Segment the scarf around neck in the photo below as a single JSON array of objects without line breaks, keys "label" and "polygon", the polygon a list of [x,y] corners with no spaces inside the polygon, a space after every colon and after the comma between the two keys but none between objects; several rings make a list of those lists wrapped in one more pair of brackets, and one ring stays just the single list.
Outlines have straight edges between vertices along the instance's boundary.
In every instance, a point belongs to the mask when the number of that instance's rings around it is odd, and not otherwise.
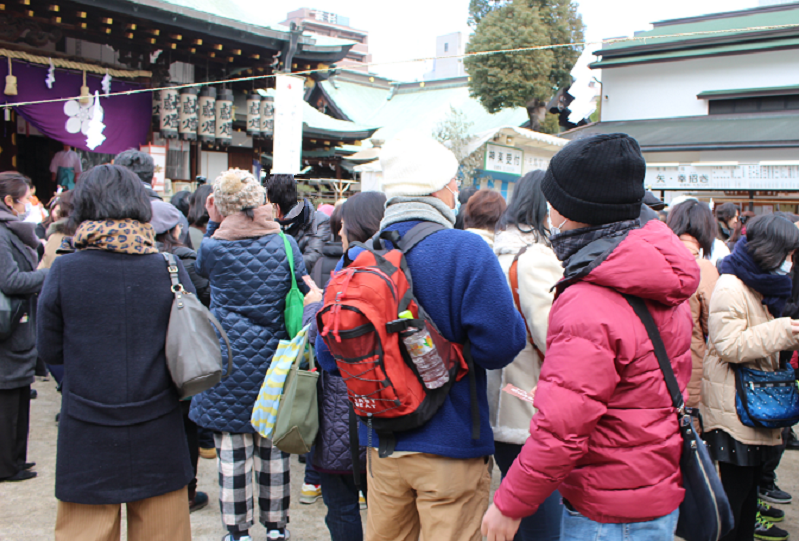
[{"label": "scarf around neck", "polygon": [[303,225],[309,222],[311,208],[306,204],[306,200],[304,199],[299,202],[285,215],[283,219],[277,221],[283,229],[284,233],[295,237]]},{"label": "scarf around neck", "polygon": [[5,226],[24,244],[25,254],[26,258],[30,261],[35,269],[38,259],[37,249],[40,243],[35,231],[35,224],[22,221],[0,200],[0,222]]},{"label": "scarf around neck", "polygon": [[456,219],[453,211],[441,200],[433,196],[421,197],[410,197],[399,196],[389,199],[386,203],[386,209],[384,217],[380,224],[380,231],[393,224],[410,221],[427,221],[437,223],[448,229],[452,229]]},{"label": "scarf around neck", "polygon": [[123,220],[84,221],[79,226],[73,238],[74,247],[78,250],[91,249],[120,253],[137,255],[154,254],[159,253],[155,241],[155,231],[149,223],[143,223],[130,219]]},{"label": "scarf around neck", "polygon": [[732,274],[739,278],[743,283],[763,296],[762,302],[768,309],[771,314],[776,318],[781,316],[787,302],[790,298],[792,293],[792,280],[790,276],[773,274],[762,269],[754,260],[749,252],[746,237],[742,237],[736,244],[732,253],[718,263],[720,274]]},{"label": "scarf around neck", "polygon": [[219,227],[214,233],[212,238],[229,241],[235,241],[261,237],[267,235],[279,233],[281,229],[280,224],[274,220],[272,205],[265,205],[260,207],[253,209],[253,219],[250,219],[242,210],[225,218]]},{"label": "scarf around neck", "polygon": [[635,219],[567,231],[551,237],[550,240],[552,248],[558,259],[564,263],[564,267],[568,265],[568,260],[583,248],[595,241],[603,238],[619,236],[628,233],[629,231],[640,227],[640,219]]}]

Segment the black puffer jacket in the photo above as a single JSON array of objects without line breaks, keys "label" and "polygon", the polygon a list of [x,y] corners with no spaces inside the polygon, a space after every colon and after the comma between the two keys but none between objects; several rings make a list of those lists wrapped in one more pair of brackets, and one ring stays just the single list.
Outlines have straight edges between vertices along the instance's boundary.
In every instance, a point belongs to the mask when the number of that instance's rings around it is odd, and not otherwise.
[{"label": "black puffer jacket", "polygon": [[26,306],[24,310],[25,316],[8,339],[0,343],[0,389],[13,389],[26,386],[33,382],[37,357],[35,325],[36,305],[37,295],[41,289],[48,271],[47,269],[37,270],[38,260],[36,249],[40,243],[34,231],[34,224],[19,221],[6,205],[0,202],[0,291],[10,297],[22,298]]},{"label": "black puffer jacket", "polygon": [[329,217],[323,213],[315,210],[311,202],[306,198],[303,202],[299,203],[279,222],[283,227],[285,233],[294,237],[303,255],[306,269],[313,269],[315,264],[322,256],[325,243],[332,240],[332,236],[330,228]]},{"label": "black puffer jacket", "polygon": [[324,289],[331,278],[331,274],[335,269],[343,255],[343,245],[341,241],[337,242],[333,241],[325,243],[323,250],[323,255],[316,263],[312,270],[311,277],[319,288]]}]

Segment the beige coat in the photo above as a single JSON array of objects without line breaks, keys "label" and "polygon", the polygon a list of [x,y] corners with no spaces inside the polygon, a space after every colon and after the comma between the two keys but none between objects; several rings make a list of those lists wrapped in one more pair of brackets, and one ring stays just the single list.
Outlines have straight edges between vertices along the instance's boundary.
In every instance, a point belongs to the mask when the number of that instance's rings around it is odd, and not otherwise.
[{"label": "beige coat", "polygon": [[495,234],[491,232],[484,229],[470,228],[465,230],[478,235],[485,240],[492,249],[494,246]]},{"label": "beige coat", "polygon": [[[550,289],[562,278],[563,268],[551,248],[542,243],[536,243],[532,233],[523,233],[513,226],[509,226],[507,230],[497,233],[494,242],[494,250],[507,279],[510,267],[516,254],[526,245],[528,250],[519,258],[518,270],[520,299],[522,310],[535,344],[542,352],[546,352],[546,342],[549,314],[555,293]],[[538,383],[542,360],[528,342],[512,363],[501,370],[488,371],[488,389],[489,415],[495,441],[514,444],[523,444],[529,435],[530,423],[535,410],[530,404],[500,390],[509,383],[526,391],[532,390]]]},{"label": "beige coat", "polygon": [[780,429],[763,429],[744,426],[737,415],[735,403],[736,392],[734,372],[731,365],[740,364],[753,369],[771,371],[779,367],[779,351],[799,348],[799,338],[791,332],[790,318],[774,319],[762,303],[762,295],[747,286],[734,275],[724,274],[718,279],[710,304],[708,349],[704,362],[702,385],[702,410],[705,431],[721,429],[740,442],[749,445],[777,445],[781,443]]},{"label": "beige coat", "polygon": [[681,240],[696,259],[700,269],[700,283],[698,289],[689,300],[694,324],[691,343],[692,361],[692,372],[691,379],[688,385],[689,397],[686,405],[690,407],[698,407],[701,400],[701,383],[703,375],[703,363],[707,348],[705,337],[709,334],[708,323],[711,297],[719,276],[715,266],[709,260],[700,257],[700,247],[698,241],[692,236],[685,234],[680,236]]}]

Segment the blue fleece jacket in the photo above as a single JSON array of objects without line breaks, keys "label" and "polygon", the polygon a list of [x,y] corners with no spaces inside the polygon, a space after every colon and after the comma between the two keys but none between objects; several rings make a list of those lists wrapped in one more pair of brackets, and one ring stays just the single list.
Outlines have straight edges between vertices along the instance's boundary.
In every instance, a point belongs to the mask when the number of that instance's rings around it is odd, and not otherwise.
[{"label": "blue fleece jacket", "polygon": [[[471,439],[471,398],[468,376],[454,384],[439,412],[424,426],[414,430],[396,433],[396,451],[414,451],[461,459],[481,457],[494,454],[493,436],[488,417],[486,369],[500,369],[511,363],[525,345],[526,335],[523,321],[515,308],[506,280],[495,255],[482,238],[469,232],[448,229],[434,233],[416,246],[406,257],[412,277],[415,296],[438,327],[444,337],[453,342],[464,343],[469,338],[475,365],[480,421],[480,439]],[[317,359],[325,370],[337,372],[336,364],[323,340],[318,335],[316,343]],[[360,424],[360,444],[379,447],[378,435],[373,431],[369,443],[367,426]],[[397,223],[386,228],[404,235],[419,221]],[[354,247],[348,254],[353,260],[361,250]]]}]

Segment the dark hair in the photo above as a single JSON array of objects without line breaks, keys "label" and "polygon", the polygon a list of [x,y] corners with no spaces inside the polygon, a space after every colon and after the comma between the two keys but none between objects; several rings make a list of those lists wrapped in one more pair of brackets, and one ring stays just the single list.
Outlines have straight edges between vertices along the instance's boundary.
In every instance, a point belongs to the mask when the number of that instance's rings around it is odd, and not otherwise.
[{"label": "dark hair", "polygon": [[481,189],[473,196],[469,200],[465,208],[464,225],[468,228],[484,229],[493,232],[498,222],[507,208],[507,204],[500,193],[489,189]]},{"label": "dark hair", "polygon": [[333,212],[330,217],[330,226],[333,237],[333,242],[341,242],[341,223],[342,209],[345,203],[336,206]]},{"label": "dark hair", "polygon": [[672,208],[668,215],[667,224],[677,236],[687,234],[697,240],[705,258],[709,258],[711,253],[713,244],[716,234],[716,225],[711,211],[707,204],[694,199],[689,199]]},{"label": "dark hair", "polygon": [[765,271],[770,271],[779,267],[787,257],[790,254],[799,248],[799,229],[789,220],[782,216],[772,214],[754,217],[747,224],[747,231],[746,235],[748,246],[748,251],[760,268]]},{"label": "dark hair", "polygon": [[16,203],[23,197],[32,186],[31,180],[27,176],[15,171],[8,171],[0,173],[0,202],[4,203],[5,197],[10,195]]},{"label": "dark hair", "polygon": [[795,224],[799,221],[799,215],[794,214],[789,212],[779,211],[777,211],[772,214],[774,215],[783,217]]},{"label": "dark hair", "polygon": [[141,182],[133,172],[123,166],[106,164],[96,166],[82,174],[73,196],[73,211],[70,217],[70,227],[76,229],[83,221],[114,220],[132,219],[147,224],[152,218],[151,203]]},{"label": "dark hair", "polygon": [[465,213],[465,207],[470,199],[478,190],[478,188],[471,186],[467,186],[459,189],[458,196],[458,200],[461,206],[461,208],[456,217],[456,222],[453,228],[461,230],[465,229],[464,223]]},{"label": "dark hair", "polygon": [[727,222],[734,217],[740,212],[739,208],[733,202],[728,202],[716,207],[715,211],[716,215],[716,219],[720,221]]},{"label": "dark hair", "polygon": [[278,174],[270,177],[266,184],[267,196],[270,203],[278,205],[282,214],[284,215],[288,214],[298,201],[297,185],[293,175],[287,174]]},{"label": "dark hair", "polygon": [[74,190],[70,190],[60,194],[56,203],[59,208],[59,219],[68,218],[72,214],[73,210],[73,204]]},{"label": "dark hair", "polygon": [[381,192],[368,191],[359,193],[349,198],[341,207],[341,218],[343,222],[344,232],[349,243],[360,242],[365,242],[373,236],[379,229],[380,223],[383,218],[385,211],[386,196]]},{"label": "dark hair", "polygon": [[497,225],[497,230],[503,230],[512,224],[525,233],[533,232],[536,242],[544,241],[548,244],[549,231],[546,222],[548,211],[545,197],[541,189],[541,184],[546,172],[542,170],[534,170],[524,175],[516,184],[508,207]]},{"label": "dark hair", "polygon": [[210,218],[205,205],[209,195],[213,194],[213,187],[207,184],[203,184],[191,195],[190,202],[190,208],[187,217],[189,224],[199,228],[206,226]]},{"label": "dark hair", "polygon": [[173,253],[174,248],[182,247],[185,245],[178,239],[172,234],[179,225],[179,224],[170,230],[155,236],[156,241],[163,245],[163,252]]},{"label": "dark hair", "polygon": [[113,161],[114,165],[122,166],[134,172],[139,178],[143,182],[151,186],[155,168],[153,159],[149,154],[133,149],[129,149],[118,154]]},{"label": "dark hair", "polygon": [[170,203],[178,209],[184,216],[188,218],[190,208],[190,204],[191,192],[184,190],[182,190],[173,195],[170,201]]}]

